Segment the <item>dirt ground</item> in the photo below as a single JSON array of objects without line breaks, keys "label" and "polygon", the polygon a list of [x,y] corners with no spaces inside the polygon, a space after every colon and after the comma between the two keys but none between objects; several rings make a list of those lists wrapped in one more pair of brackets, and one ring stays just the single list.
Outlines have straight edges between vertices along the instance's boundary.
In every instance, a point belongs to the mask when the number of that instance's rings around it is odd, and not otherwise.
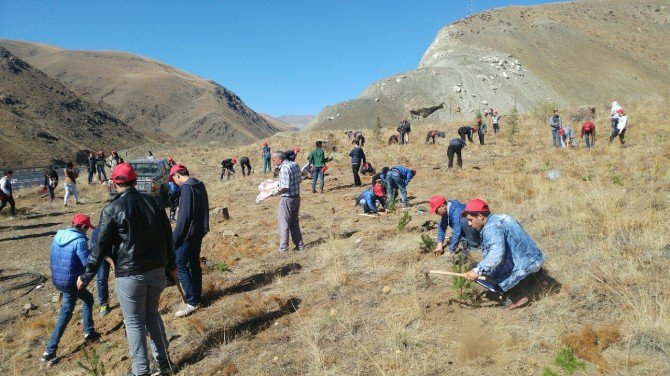
[{"label": "dirt ground", "polygon": [[[180,375],[494,375],[501,374],[540,375],[548,369],[564,375],[554,358],[567,345],[587,362],[576,374],[670,375],[670,295],[667,290],[670,261],[670,242],[665,219],[670,189],[670,134],[661,122],[668,104],[629,106],[628,148],[607,144],[608,119],[599,117],[597,148],[553,149],[543,113],[525,115],[514,131],[505,117],[498,136],[489,128],[486,146],[467,144],[463,170],[446,171],[446,145],[461,124],[439,124],[431,126],[449,134],[433,146],[422,143],[429,127],[413,128],[410,146],[386,146],[368,133],[364,150],[375,168],[400,163],[419,170],[408,188],[411,220],[403,230],[396,229],[402,211],[375,218],[360,216],[353,199],[363,188],[353,188],[348,156],[350,145],[343,132],[288,133],[268,140],[275,151],[298,145],[305,151],[297,159],[302,166],[315,139],[328,140],[327,156],[332,156],[324,194],[312,194],[307,180],[302,183],[301,226],[308,249],[278,255],[277,198],[254,203],[262,179],[259,144],[234,149],[187,147],[151,151],[160,156],[171,155],[207,184],[211,208],[228,207],[230,221],[214,215],[203,245],[205,305],[188,318],[174,318],[181,301],[174,287],[165,290],[160,305],[170,341],[170,353]],[[529,306],[513,312],[501,311],[494,302],[483,299],[476,304],[460,298],[449,277],[433,277],[433,285],[426,284],[422,269],[451,269],[449,258],[420,253],[421,224],[438,216],[428,215],[428,198],[437,193],[463,201],[477,197],[487,200],[494,212],[511,214],[521,222],[546,255],[546,274],[532,292]],[[100,344],[83,345],[79,305],[58,349],[59,361],[49,368],[39,361],[60,305],[51,301],[55,290],[50,280],[24,296],[3,290],[16,280],[0,283],[0,374],[88,375],[76,362],[87,364],[94,349],[109,375],[125,374],[131,367],[112,275],[110,279],[112,312],[103,318],[95,316],[95,328],[103,334]],[[107,200],[103,186],[80,184],[81,206],[51,205],[36,192],[21,191],[16,199],[20,212],[12,221],[0,212],[0,276],[31,271],[49,275],[49,247],[56,230],[67,226],[74,212],[87,212],[96,222]],[[250,155],[256,173],[246,178],[239,175],[219,183],[219,161],[227,157]],[[21,308],[29,301],[37,307],[24,315]],[[550,170],[561,171],[556,181],[545,177]],[[394,129],[387,128],[381,138],[385,141]],[[426,234],[436,237],[435,228]]]}]

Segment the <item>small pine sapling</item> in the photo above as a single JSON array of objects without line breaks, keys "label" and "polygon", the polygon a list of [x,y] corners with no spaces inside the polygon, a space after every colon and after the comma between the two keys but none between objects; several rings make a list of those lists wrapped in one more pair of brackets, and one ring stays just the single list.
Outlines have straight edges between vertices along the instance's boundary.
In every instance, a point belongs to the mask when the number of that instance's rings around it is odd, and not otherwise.
[{"label": "small pine sapling", "polygon": [[421,234],[421,241],[420,248],[422,253],[428,253],[434,250],[437,244],[437,242],[431,238],[431,237],[426,234]]},{"label": "small pine sapling", "polygon": [[[474,300],[475,296],[475,292],[474,287],[472,282],[462,277],[454,277],[452,281],[452,288],[458,292],[460,300]],[[452,271],[458,273],[464,273],[469,271],[469,266],[466,261],[465,256],[460,253],[455,260],[452,265]]]},{"label": "small pine sapling", "polygon": [[83,356],[81,360],[77,361],[77,365],[84,370],[90,375],[95,376],[106,376],[106,371],[103,363],[95,349],[94,349],[89,353],[84,347],[83,352]]},{"label": "small pine sapling", "polygon": [[403,230],[408,223],[409,223],[411,219],[411,215],[406,211],[400,219],[397,226],[398,230]]}]

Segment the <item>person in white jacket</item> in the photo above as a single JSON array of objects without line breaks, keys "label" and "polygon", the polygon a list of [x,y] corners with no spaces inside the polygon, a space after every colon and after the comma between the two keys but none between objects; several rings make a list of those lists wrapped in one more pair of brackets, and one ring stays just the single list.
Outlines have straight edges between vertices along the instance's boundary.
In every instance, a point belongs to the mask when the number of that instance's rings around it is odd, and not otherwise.
[{"label": "person in white jacket", "polygon": [[616,101],[613,101],[611,107],[610,118],[611,116],[611,128],[610,137],[616,136],[618,134],[618,130],[617,127],[620,116],[618,112],[622,108],[620,104]]},{"label": "person in white jacket", "polygon": [[627,115],[622,107],[617,110],[618,119],[616,128],[610,136],[609,141],[610,145],[618,134],[621,144],[625,146],[625,138],[624,140],[626,130],[627,122]]}]

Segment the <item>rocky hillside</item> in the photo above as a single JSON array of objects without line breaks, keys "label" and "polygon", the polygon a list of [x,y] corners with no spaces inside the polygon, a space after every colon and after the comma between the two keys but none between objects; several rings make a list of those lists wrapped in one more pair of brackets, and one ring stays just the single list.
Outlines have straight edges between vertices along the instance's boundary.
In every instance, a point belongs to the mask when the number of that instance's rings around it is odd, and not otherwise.
[{"label": "rocky hillside", "polygon": [[379,116],[384,124],[393,124],[403,117],[442,122],[449,120],[472,119],[478,111],[491,107],[507,112],[515,106],[522,112],[531,111],[546,103],[558,106],[605,103],[615,99],[624,102],[667,97],[670,84],[670,45],[670,9],[663,0],[623,0],[601,1],[589,0],[527,7],[509,7],[482,12],[448,25],[439,32],[415,70],[399,74],[374,83],[364,90],[358,98],[327,107],[309,124],[310,128],[360,128],[373,126]]},{"label": "rocky hillside", "polygon": [[275,117],[279,120],[289,124],[299,129],[305,128],[315,117],[314,115],[283,115]]},{"label": "rocky hillside", "polygon": [[124,121],[141,124],[144,131],[152,132],[152,128],[159,128],[171,136],[181,140],[199,143],[215,142],[229,144],[240,144],[270,136],[279,131],[246,105],[235,93],[216,83],[153,60],[129,53],[110,51],[81,51],[65,50],[41,44],[0,39],[0,44],[50,76],[96,102],[109,104],[122,112]]},{"label": "rocky hillside", "polygon": [[9,166],[18,167],[49,163],[52,159],[68,161],[74,159],[78,151],[84,150],[113,149],[131,146],[147,142],[147,138],[114,115],[113,110],[103,103],[93,103],[73,92],[57,81],[0,47],[0,125],[0,166]]}]

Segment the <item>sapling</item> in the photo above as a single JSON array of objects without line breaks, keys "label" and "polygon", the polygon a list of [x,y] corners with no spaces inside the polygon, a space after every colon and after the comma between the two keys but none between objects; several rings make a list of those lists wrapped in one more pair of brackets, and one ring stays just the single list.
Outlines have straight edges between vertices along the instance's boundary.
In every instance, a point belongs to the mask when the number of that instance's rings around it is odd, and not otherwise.
[{"label": "sapling", "polygon": [[400,219],[397,226],[398,230],[403,230],[407,224],[408,224],[411,219],[411,215],[406,211]]}]

